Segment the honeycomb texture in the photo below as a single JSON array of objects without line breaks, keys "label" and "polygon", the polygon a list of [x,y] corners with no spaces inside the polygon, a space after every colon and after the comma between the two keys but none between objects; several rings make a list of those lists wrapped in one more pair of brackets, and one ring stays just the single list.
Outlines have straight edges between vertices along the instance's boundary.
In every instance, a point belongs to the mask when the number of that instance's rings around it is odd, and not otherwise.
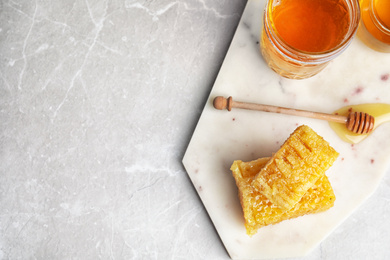
[{"label": "honeycomb texture", "polygon": [[338,154],[327,142],[308,126],[302,125],[297,128],[254,178],[251,185],[260,192],[275,206],[285,211],[291,209],[298,203],[309,188],[313,186],[329,167],[331,166],[338,156]]},{"label": "honeycomb texture", "polygon": [[254,188],[251,184],[258,172],[269,162],[270,158],[261,158],[257,160],[249,162],[236,161],[232,164],[231,169],[238,188],[239,196],[244,215],[246,231],[249,236],[254,235],[261,227],[272,224],[275,224],[284,220],[293,218],[307,214],[315,213],[327,210],[333,206],[335,200],[335,196],[333,190],[327,177],[323,174],[307,192],[303,196],[299,202],[291,209],[287,211],[281,209],[273,204],[260,192]]}]

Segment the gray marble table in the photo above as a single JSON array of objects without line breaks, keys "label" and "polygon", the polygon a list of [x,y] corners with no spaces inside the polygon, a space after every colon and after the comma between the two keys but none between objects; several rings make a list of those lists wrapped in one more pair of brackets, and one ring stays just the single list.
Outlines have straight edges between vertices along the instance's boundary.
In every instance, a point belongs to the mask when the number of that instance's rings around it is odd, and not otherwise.
[{"label": "gray marble table", "polygon": [[[199,0],[173,1],[169,0],[153,1],[126,0],[122,1],[0,1],[0,259],[230,259],[183,166],[181,161],[247,2],[242,0],[223,1]],[[304,259],[388,259],[390,255],[390,171],[371,198]]]}]

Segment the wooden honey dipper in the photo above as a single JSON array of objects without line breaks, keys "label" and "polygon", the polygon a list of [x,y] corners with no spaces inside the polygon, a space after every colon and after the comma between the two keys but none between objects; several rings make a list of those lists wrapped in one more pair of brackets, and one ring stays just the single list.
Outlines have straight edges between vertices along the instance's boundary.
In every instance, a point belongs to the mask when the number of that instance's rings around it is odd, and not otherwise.
[{"label": "wooden honey dipper", "polygon": [[220,110],[227,109],[229,112],[233,108],[247,109],[268,112],[279,113],[297,116],[301,116],[306,117],[324,120],[345,124],[348,130],[358,134],[365,134],[369,133],[373,130],[375,121],[374,117],[366,113],[360,112],[350,112],[348,116],[336,115],[295,109],[261,104],[243,102],[233,101],[232,96],[227,99],[221,96],[218,96],[214,99],[213,104],[214,108]]}]

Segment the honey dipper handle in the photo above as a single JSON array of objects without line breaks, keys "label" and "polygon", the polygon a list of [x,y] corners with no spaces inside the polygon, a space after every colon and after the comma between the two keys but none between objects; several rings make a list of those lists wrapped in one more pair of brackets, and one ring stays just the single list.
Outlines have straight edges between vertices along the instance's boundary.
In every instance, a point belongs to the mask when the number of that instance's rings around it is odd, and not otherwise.
[{"label": "honey dipper handle", "polygon": [[324,120],[336,122],[341,123],[347,123],[347,117],[343,116],[310,111],[295,109],[268,105],[253,103],[233,101],[232,96],[227,99],[221,96],[217,96],[214,100],[213,104],[215,108],[221,110],[226,109],[230,111],[233,108],[237,108],[244,109],[261,111],[266,112],[278,113],[311,118]]}]

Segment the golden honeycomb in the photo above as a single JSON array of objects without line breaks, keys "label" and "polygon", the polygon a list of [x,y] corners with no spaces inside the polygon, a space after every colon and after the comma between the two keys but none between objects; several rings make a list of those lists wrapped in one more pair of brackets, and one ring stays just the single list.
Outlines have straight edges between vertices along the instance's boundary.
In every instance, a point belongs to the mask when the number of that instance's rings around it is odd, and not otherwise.
[{"label": "golden honeycomb", "polygon": [[274,205],[260,192],[254,188],[251,184],[256,175],[260,172],[263,167],[269,162],[270,158],[262,158],[250,162],[234,161],[231,167],[232,172],[238,188],[240,200],[244,215],[246,231],[249,236],[254,235],[258,229],[264,226],[277,223],[284,220],[289,219],[308,214],[324,211],[333,206],[335,200],[335,196],[332,188],[326,175],[324,174],[318,179],[312,187],[308,189],[299,202],[291,209],[286,211]]},{"label": "golden honeycomb", "polygon": [[258,173],[252,182],[252,186],[263,194],[274,205],[284,210],[292,209],[295,205],[300,200],[310,187],[312,187],[337,158],[338,154],[326,141],[308,126],[302,125],[294,131],[281,147]]}]

